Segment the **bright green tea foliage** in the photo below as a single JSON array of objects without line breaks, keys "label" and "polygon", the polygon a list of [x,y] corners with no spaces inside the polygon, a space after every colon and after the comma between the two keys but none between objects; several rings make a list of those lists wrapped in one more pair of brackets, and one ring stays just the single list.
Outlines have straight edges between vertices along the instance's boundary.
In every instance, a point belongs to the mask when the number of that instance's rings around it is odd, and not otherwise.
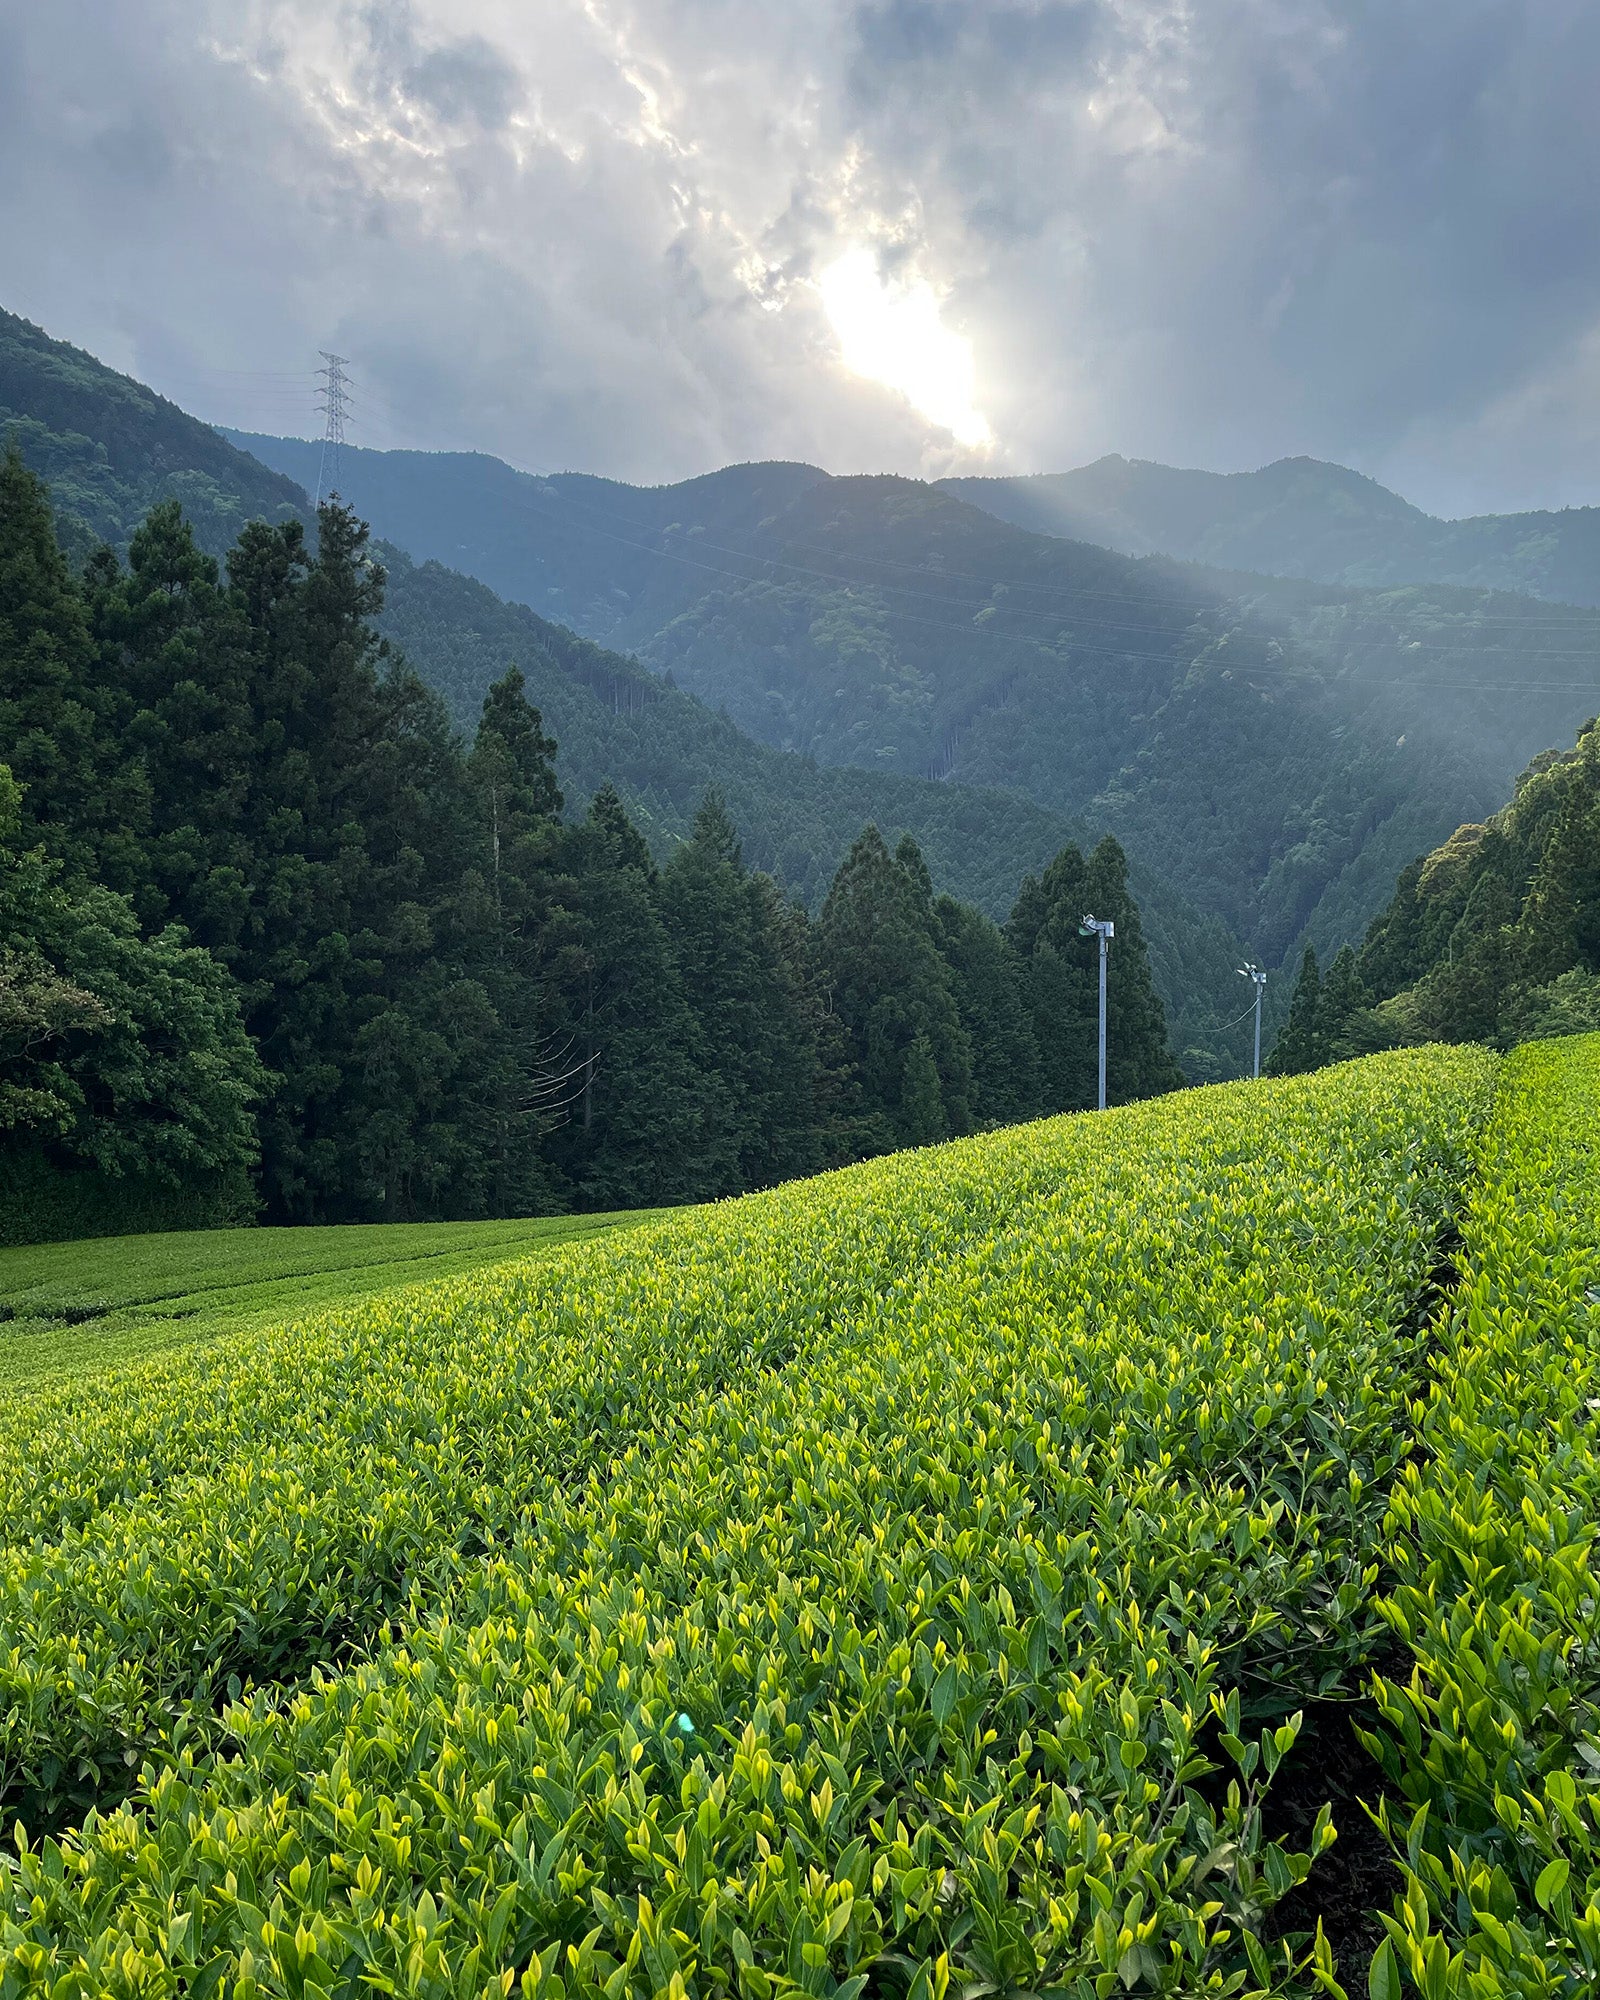
[{"label": "bright green tea foliage", "polygon": [[[22,1715],[20,1784],[128,1751],[145,1762],[136,1798],[53,1840],[24,1837],[0,1898],[0,1994],[731,1994],[1034,1991],[1282,1994],[1335,1989],[1325,1942],[1262,1943],[1263,1919],[1333,1838],[1324,1816],[1304,1854],[1266,1839],[1261,1801],[1298,1728],[1291,1694],[1347,1679],[1369,1654],[1383,1515],[1426,1364],[1417,1308],[1493,1089],[1494,1059],[1466,1049],[1385,1056],[1302,1081],[1203,1092],[890,1159],[554,1257],[515,1276],[443,1287],[402,1314],[358,1313],[255,1346],[220,1377],[152,1370],[142,1399],[67,1409],[8,1474],[12,1700]],[[226,1708],[219,1743],[194,1712],[249,1644],[258,1691]],[[364,1657],[310,1673],[340,1616]]]},{"label": "bright green tea foliage", "polygon": [[0,1249],[0,1382],[6,1393],[148,1356],[162,1349],[328,1309],[370,1293],[463,1273],[652,1218],[656,1211],[637,1211],[495,1221],[183,1230]]},{"label": "bright green tea foliage", "polygon": [[1425,1452],[1397,1481],[1388,1525],[1389,1559],[1399,1580],[1380,1608],[1416,1662],[1411,1682],[1378,1681],[1383,1728],[1370,1744],[1414,1812],[1383,1815],[1405,1869],[1406,1893],[1373,1969],[1373,1992],[1386,2000],[1415,1991],[1432,2000],[1593,1994],[1600,1990],[1600,1581],[1595,1550],[1600,1511],[1600,1037],[1527,1045],[1509,1060],[1500,1106],[1482,1141],[1483,1175],[1463,1220],[1464,1272],[1428,1398],[1418,1415]]},{"label": "bright green tea foliage", "polygon": [[175,1356],[103,1385],[36,1395],[0,1418],[0,1700],[9,1712],[0,1761],[0,1803],[47,1825],[125,1782],[145,1746],[178,1721],[209,1717],[229,1681],[295,1680],[452,1581],[554,1487],[572,1482],[742,1373],[782,1364],[848,1326],[862,1332],[884,1306],[876,1294],[959,1257],[968,1242],[1059,1178],[1061,1148],[1036,1144],[912,1156],[881,1176],[857,1172],[671,1221],[454,1287],[417,1288],[323,1320],[276,1329],[229,1348]]}]

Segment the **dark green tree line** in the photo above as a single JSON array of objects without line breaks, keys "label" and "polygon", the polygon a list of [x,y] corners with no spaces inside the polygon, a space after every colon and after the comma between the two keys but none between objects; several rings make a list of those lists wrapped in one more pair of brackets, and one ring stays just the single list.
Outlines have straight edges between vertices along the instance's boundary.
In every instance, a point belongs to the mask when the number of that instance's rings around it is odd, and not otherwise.
[{"label": "dark green tree line", "polygon": [[1359,951],[1345,946],[1322,979],[1312,953],[1306,953],[1291,1009],[1269,1064],[1278,1073],[1298,1072],[1385,1046],[1434,1040],[1481,1041],[1504,1047],[1542,1035],[1600,1030],[1600,725],[1590,721],[1568,753],[1544,752],[1520,779],[1514,799],[1488,823],[1463,826],[1437,850],[1404,869],[1390,904],[1373,922]]},{"label": "dark green tree line", "polygon": [[[14,455],[0,469],[0,754],[13,770],[6,804],[0,1148],[57,1170],[159,1180],[190,1206],[249,1207],[283,1221],[490,1215],[704,1199],[896,1147],[1090,1102],[1093,1031],[1089,950],[1073,933],[1085,895],[1115,915],[1113,1096],[1124,1099],[1176,1083],[1119,849],[1067,850],[1024,894],[1009,933],[935,889],[915,842],[891,852],[870,826],[845,859],[817,922],[744,859],[737,830],[715,789],[663,867],[608,786],[579,814],[566,812],[551,741],[515,667],[489,690],[472,742],[457,739],[438,700],[375,632],[386,578],[352,512],[324,507],[314,547],[297,521],[247,526],[223,566],[199,549],[175,502],[154,508],[121,558],[101,550],[75,576],[59,552],[45,492]],[[136,1047],[151,1074],[128,1082]]]}]

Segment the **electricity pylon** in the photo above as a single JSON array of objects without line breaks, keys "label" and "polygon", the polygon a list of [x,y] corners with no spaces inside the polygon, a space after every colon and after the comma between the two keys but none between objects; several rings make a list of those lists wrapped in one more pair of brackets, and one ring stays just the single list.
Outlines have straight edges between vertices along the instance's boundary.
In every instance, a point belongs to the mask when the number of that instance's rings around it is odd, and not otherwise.
[{"label": "electricity pylon", "polygon": [[319,350],[325,365],[316,372],[323,385],[319,393],[319,407],[326,417],[316,498],[319,507],[325,494],[337,490],[341,472],[342,447],[345,441],[345,422],[349,406],[346,370],[349,359],[325,350]]}]

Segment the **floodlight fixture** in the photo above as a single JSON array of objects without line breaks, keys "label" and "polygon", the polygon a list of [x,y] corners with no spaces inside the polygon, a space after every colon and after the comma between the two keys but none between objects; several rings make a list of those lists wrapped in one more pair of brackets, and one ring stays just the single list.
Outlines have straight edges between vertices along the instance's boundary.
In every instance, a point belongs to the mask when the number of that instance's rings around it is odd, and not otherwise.
[{"label": "floodlight fixture", "polygon": [[1109,943],[1115,934],[1114,921],[1097,919],[1093,914],[1086,914],[1080,922],[1079,935],[1086,937],[1095,935],[1098,939],[1099,980],[1098,1040],[1098,1108],[1103,1111],[1106,1107],[1107,1095],[1107,962]]},{"label": "floodlight fixture", "polygon": [[1254,1030],[1253,1077],[1260,1078],[1262,1016],[1262,1004],[1267,974],[1252,961],[1238,968],[1239,975],[1252,980],[1254,995]]}]

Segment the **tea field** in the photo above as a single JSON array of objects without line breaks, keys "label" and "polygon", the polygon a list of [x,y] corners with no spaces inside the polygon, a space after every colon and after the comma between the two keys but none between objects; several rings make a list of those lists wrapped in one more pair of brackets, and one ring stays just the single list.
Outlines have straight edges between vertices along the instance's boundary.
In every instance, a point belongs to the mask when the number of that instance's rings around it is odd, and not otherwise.
[{"label": "tea field", "polygon": [[[18,1392],[0,1411],[0,1995],[214,1995],[841,1996],[1357,1995],[1462,2000],[1600,1991],[1600,1595],[1592,1569],[1600,1499],[1600,1038],[1492,1055],[1468,1048],[1397,1052],[1291,1081],[1220,1087],[915,1152],[456,1277]],[[1359,1762],[1370,1808],[1317,1806],[1333,1742]],[[1393,1852],[1382,1898],[1352,1925],[1350,1852]]]},{"label": "tea field", "polygon": [[0,1249],[0,1390],[58,1375],[80,1375],[176,1345],[228,1334],[427,1278],[454,1275],[650,1218],[647,1210],[623,1213],[490,1222],[356,1225],[334,1227],[192,1230]]}]

